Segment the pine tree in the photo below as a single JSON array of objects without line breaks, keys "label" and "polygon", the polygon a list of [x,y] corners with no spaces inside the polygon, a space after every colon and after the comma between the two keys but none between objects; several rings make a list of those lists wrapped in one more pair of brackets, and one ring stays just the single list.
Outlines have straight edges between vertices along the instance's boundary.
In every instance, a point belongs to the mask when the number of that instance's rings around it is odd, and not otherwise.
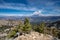
[{"label": "pine tree", "polygon": [[30,32],[32,28],[31,29],[31,25],[28,18],[25,18],[23,29],[22,29],[24,33],[29,33]]},{"label": "pine tree", "polygon": [[46,26],[44,22],[42,22],[41,24],[40,22],[39,31],[40,29],[40,33],[44,33],[44,27]]},{"label": "pine tree", "polygon": [[58,33],[57,29],[55,27],[51,27],[51,35],[55,37],[57,37],[57,33]]},{"label": "pine tree", "polygon": [[39,26],[35,26],[34,29],[36,31],[40,33],[44,33],[45,27],[46,26],[44,22],[41,22]]}]

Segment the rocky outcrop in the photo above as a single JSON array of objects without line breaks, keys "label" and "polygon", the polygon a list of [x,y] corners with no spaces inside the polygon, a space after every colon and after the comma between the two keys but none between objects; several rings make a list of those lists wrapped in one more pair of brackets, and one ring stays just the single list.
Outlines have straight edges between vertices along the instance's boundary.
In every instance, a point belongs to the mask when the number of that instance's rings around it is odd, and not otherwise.
[{"label": "rocky outcrop", "polygon": [[37,32],[32,32],[29,34],[22,35],[17,37],[16,40],[52,40],[54,38],[52,36],[48,35],[41,34]]}]

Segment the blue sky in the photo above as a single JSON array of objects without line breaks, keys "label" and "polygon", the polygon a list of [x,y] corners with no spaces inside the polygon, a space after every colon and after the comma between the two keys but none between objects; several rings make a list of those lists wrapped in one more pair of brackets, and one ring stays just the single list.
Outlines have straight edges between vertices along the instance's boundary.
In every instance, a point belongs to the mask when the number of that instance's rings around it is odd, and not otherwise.
[{"label": "blue sky", "polygon": [[46,16],[60,16],[60,0],[0,0],[0,15],[9,16],[29,16],[33,15]]}]

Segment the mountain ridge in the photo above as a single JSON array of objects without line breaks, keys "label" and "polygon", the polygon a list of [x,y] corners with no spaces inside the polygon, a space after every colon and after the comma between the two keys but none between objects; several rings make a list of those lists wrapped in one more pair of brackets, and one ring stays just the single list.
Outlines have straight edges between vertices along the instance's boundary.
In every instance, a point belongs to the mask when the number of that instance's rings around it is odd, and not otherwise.
[{"label": "mountain ridge", "polygon": [[[33,15],[35,16],[29,16],[28,17],[30,20],[30,22],[40,22],[43,21],[48,22],[52,21],[53,22],[59,20],[60,20],[60,16],[39,16],[35,15],[37,16]],[[0,16],[0,20],[10,20],[8,19],[15,20],[24,20],[27,16]],[[34,20],[35,20],[36,21],[34,21]]]}]

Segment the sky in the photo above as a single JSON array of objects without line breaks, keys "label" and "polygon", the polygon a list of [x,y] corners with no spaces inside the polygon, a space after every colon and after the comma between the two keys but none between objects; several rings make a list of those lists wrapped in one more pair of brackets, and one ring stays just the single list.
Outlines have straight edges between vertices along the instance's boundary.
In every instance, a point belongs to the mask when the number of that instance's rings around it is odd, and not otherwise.
[{"label": "sky", "polygon": [[0,16],[29,16],[33,15],[46,16],[60,16],[60,0],[0,0]]}]

